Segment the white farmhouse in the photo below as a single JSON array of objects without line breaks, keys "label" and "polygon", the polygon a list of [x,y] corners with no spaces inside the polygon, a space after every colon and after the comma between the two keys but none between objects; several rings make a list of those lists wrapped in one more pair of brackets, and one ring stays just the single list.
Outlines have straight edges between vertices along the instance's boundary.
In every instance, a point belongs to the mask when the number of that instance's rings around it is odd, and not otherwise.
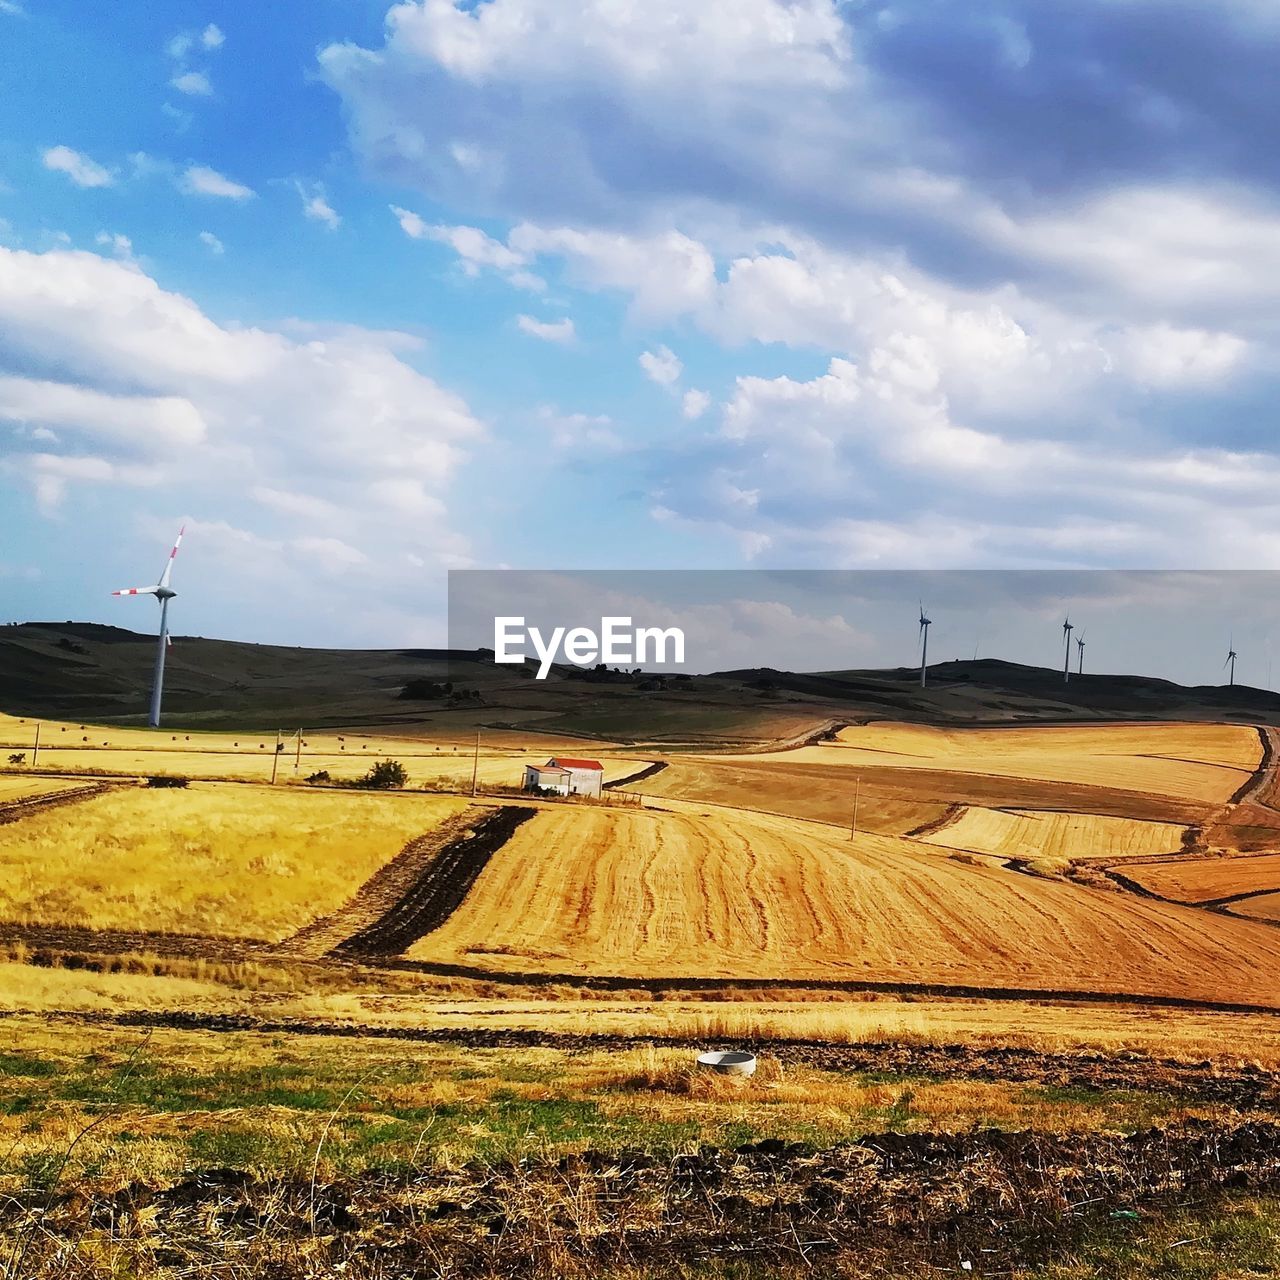
[{"label": "white farmhouse", "polygon": [[603,783],[603,765],[596,760],[563,757],[550,759],[545,765],[529,765],[525,767],[524,790],[548,790],[563,795],[579,794],[590,796],[601,796]]}]

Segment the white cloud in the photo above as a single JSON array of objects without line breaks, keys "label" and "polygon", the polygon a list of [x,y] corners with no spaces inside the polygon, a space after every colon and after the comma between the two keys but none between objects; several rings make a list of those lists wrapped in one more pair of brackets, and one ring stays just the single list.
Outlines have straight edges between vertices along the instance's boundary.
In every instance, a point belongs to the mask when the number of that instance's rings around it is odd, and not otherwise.
[{"label": "white cloud", "polygon": [[323,223],[330,231],[334,231],[341,225],[342,219],[328,202],[323,187],[317,184],[309,189],[300,182],[295,185],[303,204],[303,211],[306,218]]},{"label": "white cloud", "polygon": [[223,255],[225,251],[225,247],[222,241],[216,235],[206,230],[199,233],[198,238],[215,256],[219,256]]},{"label": "white cloud", "polygon": [[191,96],[210,96],[213,91],[212,85],[208,77],[204,72],[196,71],[187,71],[176,75],[170,80],[170,85],[181,93]]},{"label": "white cloud", "polygon": [[612,419],[606,415],[589,415],[582,413],[562,414],[547,405],[538,410],[537,417],[539,424],[548,432],[552,445],[559,450],[582,452],[587,449],[607,454],[621,452],[627,445],[615,428]]},{"label": "white cloud", "polygon": [[1144,384],[1165,388],[1201,386],[1220,382],[1236,371],[1249,354],[1250,344],[1234,334],[1193,329],[1180,329],[1167,324],[1133,328],[1121,335],[1116,344],[1131,375]]},{"label": "white cloud", "polygon": [[193,404],[182,396],[137,396],[112,394],[77,385],[0,375],[0,420],[58,428],[116,444],[157,453],[200,443],[206,436],[206,422]]},{"label": "white cloud", "polygon": [[84,188],[97,188],[113,185],[115,180],[113,173],[87,156],[64,145],[60,145],[45,150],[42,157],[44,166],[50,170],[66,174],[75,185]]},{"label": "white cloud", "polygon": [[105,231],[98,233],[94,240],[97,245],[108,248],[120,258],[128,259],[132,257],[133,251],[133,245],[129,237],[119,233],[109,233]]},{"label": "white cloud", "polygon": [[565,344],[573,342],[576,336],[574,321],[569,316],[553,322],[543,322],[524,314],[517,316],[517,326],[522,332],[544,341]]},{"label": "white cloud", "polygon": [[494,239],[478,228],[462,225],[455,226],[427,223],[413,211],[396,206],[390,208],[406,235],[413,239],[427,240],[448,245],[460,258],[465,275],[476,277],[485,268],[498,271],[515,287],[537,292],[545,290],[545,282],[532,273],[524,269],[529,261],[528,255]]},{"label": "white cloud", "polygon": [[[4,452],[9,473],[25,478],[45,506],[54,505],[74,487],[164,482],[210,510],[237,503],[250,481],[266,519],[287,519],[290,539],[302,539],[299,564],[352,563],[333,539],[366,555],[369,547],[413,549],[435,565],[439,554],[461,555],[466,547],[448,527],[443,498],[467,448],[484,432],[463,401],[407,364],[375,335],[352,329],[298,341],[271,329],[225,328],[205,316],[191,300],[162,288],[135,265],[75,250],[34,253],[0,248],[0,421],[10,424]],[[411,485],[421,495],[417,519],[407,523],[370,496],[388,483],[403,500]],[[30,448],[26,433],[34,426],[56,429],[54,447]]]},{"label": "white cloud", "polygon": [[696,420],[702,417],[710,406],[711,398],[707,392],[696,389],[691,389],[684,394],[682,401],[682,414],[688,420]]},{"label": "white cloud", "polygon": [[224,198],[238,201],[251,198],[256,194],[251,188],[230,179],[210,167],[194,165],[187,168],[180,179],[179,187],[186,194],[217,198]]},{"label": "white cloud", "polygon": [[18,4],[15,0],[0,0],[0,14],[4,14],[10,16],[26,16],[26,12],[22,5]]},{"label": "white cloud", "polygon": [[225,35],[217,25],[209,23],[201,34],[201,43],[206,50],[213,50],[220,48],[225,42]]},{"label": "white cloud", "polygon": [[171,38],[166,45],[166,51],[169,57],[176,61],[180,61],[188,56],[193,46],[195,38],[189,33],[181,33]]},{"label": "white cloud", "polygon": [[663,344],[656,352],[644,351],[637,361],[647,377],[656,384],[668,389],[674,388],[683,373],[683,364],[675,354]]}]

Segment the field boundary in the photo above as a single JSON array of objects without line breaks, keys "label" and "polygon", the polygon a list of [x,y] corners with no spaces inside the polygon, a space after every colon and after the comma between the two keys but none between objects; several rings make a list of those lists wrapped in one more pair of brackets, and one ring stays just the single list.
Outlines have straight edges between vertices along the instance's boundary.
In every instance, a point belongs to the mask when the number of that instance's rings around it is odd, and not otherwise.
[{"label": "field boundary", "polygon": [[121,784],[101,782],[85,787],[22,798],[17,800],[0,803],[0,825],[15,822],[29,814],[84,801],[117,789]]}]

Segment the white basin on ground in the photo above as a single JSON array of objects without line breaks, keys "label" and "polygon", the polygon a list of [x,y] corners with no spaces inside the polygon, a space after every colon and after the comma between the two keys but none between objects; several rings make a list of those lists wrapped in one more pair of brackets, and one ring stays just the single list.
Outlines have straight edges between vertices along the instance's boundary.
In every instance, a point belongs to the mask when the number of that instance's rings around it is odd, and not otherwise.
[{"label": "white basin on ground", "polygon": [[754,1055],[743,1051],[709,1051],[699,1055],[697,1061],[700,1066],[722,1073],[749,1077],[754,1074],[756,1067],[756,1059]]}]

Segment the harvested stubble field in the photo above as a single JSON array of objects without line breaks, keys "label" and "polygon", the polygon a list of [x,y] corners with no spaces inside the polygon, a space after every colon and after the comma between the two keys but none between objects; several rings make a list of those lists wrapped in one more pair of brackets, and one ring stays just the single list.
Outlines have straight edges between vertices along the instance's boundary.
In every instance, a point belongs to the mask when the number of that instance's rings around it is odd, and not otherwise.
[{"label": "harvested stubble field", "polygon": [[1125,869],[1127,876],[1157,895],[1179,902],[1198,903],[1218,902],[1241,895],[1262,893],[1268,890],[1280,891],[1280,854],[1260,854],[1232,857],[1186,858],[1140,865]]},{"label": "harvested stubble field", "polygon": [[1202,803],[1223,803],[1248,781],[1263,757],[1258,731],[1248,726],[1201,724],[1123,725],[982,729],[949,729],[912,725],[875,723],[841,730],[833,744],[799,748],[779,754],[780,762],[862,768],[927,769],[966,774],[981,774],[1138,792]]},{"label": "harvested stubble field", "polygon": [[1232,913],[1251,918],[1280,924],[1280,892],[1260,895],[1233,903],[1230,908]]},{"label": "harvested stubble field", "polygon": [[16,801],[39,796],[51,795],[74,789],[83,784],[77,780],[37,777],[25,777],[18,775],[0,775],[0,806]]},{"label": "harvested stubble field", "polygon": [[1122,861],[1127,858],[1179,852],[1187,828],[1178,824],[1151,822],[1087,813],[966,808],[952,821],[919,836],[926,843],[1008,859],[1020,859],[1040,865],[1063,866],[1082,858]]},{"label": "harvested stubble field", "polygon": [[396,855],[405,843],[465,809],[464,799],[447,796],[332,793],[310,794],[262,787],[195,784],[186,790],[123,787],[67,807],[32,814],[0,830],[0,921],[16,924],[75,926],[96,930],[202,934],[275,941],[343,904],[367,877]]},{"label": "harvested stubble field", "polygon": [[[128,775],[182,775],[194,778],[263,781],[270,779],[276,744],[274,732],[157,731],[67,723],[43,722],[39,767],[71,773]],[[276,773],[280,782],[297,782],[316,772],[327,771],[334,780],[351,781],[365,774],[374,760],[392,758],[404,763],[413,786],[470,787],[475,743],[452,733],[414,736],[375,729],[304,733],[300,761],[292,731],[288,726]],[[608,781],[635,773],[649,762],[629,754],[618,754],[615,745],[576,738],[496,730],[483,733],[478,781],[487,785],[520,786],[525,763],[543,763],[556,753],[600,757]],[[0,714],[0,750],[31,752],[35,722]]]},{"label": "harvested stubble field", "polygon": [[671,813],[648,811],[546,811],[524,825],[484,869],[469,896],[443,926],[409,949],[411,958],[439,963],[469,963],[499,972],[775,979],[834,978],[1021,989],[1166,995],[1192,999],[1278,1004],[1273,973],[1280,960],[1280,935],[1263,925],[954,860],[899,839],[861,834],[854,843],[817,824],[728,811]]}]

